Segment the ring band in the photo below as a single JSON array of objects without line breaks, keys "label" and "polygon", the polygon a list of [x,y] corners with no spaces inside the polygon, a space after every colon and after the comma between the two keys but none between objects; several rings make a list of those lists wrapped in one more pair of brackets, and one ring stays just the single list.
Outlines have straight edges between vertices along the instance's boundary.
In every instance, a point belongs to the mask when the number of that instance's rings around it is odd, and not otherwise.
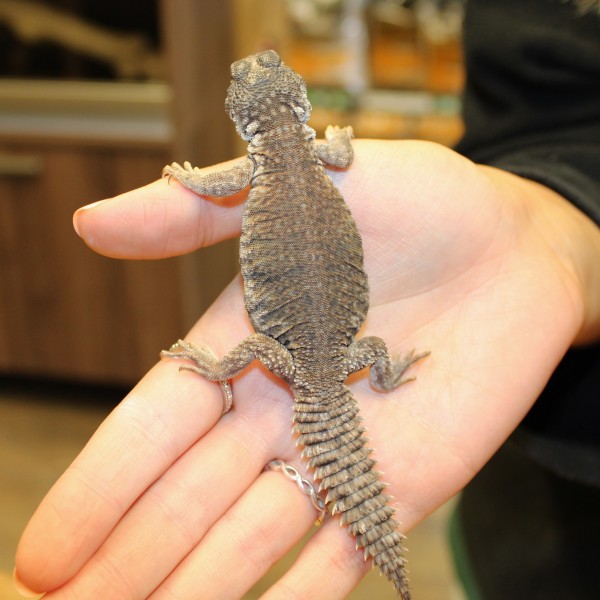
[{"label": "ring band", "polygon": [[279,459],[270,461],[265,467],[265,470],[274,471],[279,471],[288,479],[295,482],[299,489],[310,498],[312,504],[319,513],[318,519],[314,522],[317,527],[322,523],[326,515],[326,505],[322,498],[318,496],[314,486],[306,479],[302,477],[300,473],[292,466]]},{"label": "ring band", "polygon": [[231,385],[230,380],[223,380],[219,382],[221,387],[223,398],[223,406],[222,415],[223,415],[230,411],[232,407],[233,403],[233,394]]}]

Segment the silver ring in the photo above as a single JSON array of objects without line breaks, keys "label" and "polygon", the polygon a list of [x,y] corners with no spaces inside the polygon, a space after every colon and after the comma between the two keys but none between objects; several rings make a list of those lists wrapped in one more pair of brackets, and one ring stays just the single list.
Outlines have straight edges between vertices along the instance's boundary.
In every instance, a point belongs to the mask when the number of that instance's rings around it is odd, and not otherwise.
[{"label": "silver ring", "polygon": [[288,479],[295,482],[299,489],[310,498],[312,504],[319,513],[318,519],[314,522],[317,527],[322,523],[327,513],[326,509],[326,505],[324,501],[318,494],[314,486],[307,479],[303,478],[299,472],[292,466],[279,459],[270,461],[265,467],[265,470],[272,471],[279,471]]},{"label": "silver ring", "polygon": [[222,413],[223,415],[230,411],[233,405],[233,394],[231,385],[230,380],[222,380],[224,381],[219,381],[221,388],[223,399],[223,408]]}]

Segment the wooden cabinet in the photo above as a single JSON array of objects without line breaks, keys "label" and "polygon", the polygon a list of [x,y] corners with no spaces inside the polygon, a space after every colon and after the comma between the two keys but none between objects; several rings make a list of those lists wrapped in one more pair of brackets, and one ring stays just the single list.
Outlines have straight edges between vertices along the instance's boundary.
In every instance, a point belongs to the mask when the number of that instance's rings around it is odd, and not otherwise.
[{"label": "wooden cabinet", "polygon": [[160,149],[99,148],[81,143],[3,143],[0,148],[0,215],[0,368],[3,372],[111,382],[131,382],[155,361],[159,351],[184,332],[179,296],[177,260],[145,262],[113,260],[96,255],[81,242],[72,228],[72,214],[79,206],[147,183],[155,179],[166,159],[167,151]]},{"label": "wooden cabinet", "polygon": [[[157,360],[159,351],[183,336],[237,270],[236,250],[232,244],[201,250],[191,256],[157,261],[135,261],[111,259],[97,255],[81,241],[72,228],[72,214],[78,207],[146,184],[160,177],[162,166],[173,159],[168,103],[149,109],[148,102],[132,107],[130,94],[124,111],[135,115],[123,115],[105,98],[93,101],[96,107],[79,105],[79,114],[44,101],[45,115],[38,114],[25,102],[10,108],[0,92],[0,374],[38,376],[109,383],[133,383]],[[52,85],[39,83],[34,97],[52,97]],[[84,84],[78,93],[82,98],[90,95]],[[99,115],[100,106],[113,114]],[[108,83],[107,96],[116,91]],[[27,130],[30,123],[36,123],[35,129]]]},{"label": "wooden cabinet", "polygon": [[231,59],[230,1],[169,0],[161,2],[165,70],[170,80],[140,83],[4,80],[0,83],[0,374],[39,376],[94,382],[134,384],[157,359],[159,351],[183,335],[237,272],[237,250],[233,241],[183,257],[158,261],[125,261],[101,257],[85,246],[72,229],[72,214],[78,207],[146,184],[159,177],[164,163],[189,159],[202,166],[235,157],[234,130],[223,109]]}]

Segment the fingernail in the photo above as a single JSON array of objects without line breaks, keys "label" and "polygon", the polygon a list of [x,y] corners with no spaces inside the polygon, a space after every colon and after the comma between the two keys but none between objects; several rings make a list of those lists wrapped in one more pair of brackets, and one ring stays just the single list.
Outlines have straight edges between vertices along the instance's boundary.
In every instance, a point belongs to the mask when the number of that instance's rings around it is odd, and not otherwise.
[{"label": "fingernail", "polygon": [[87,205],[83,207],[79,208],[77,212],[90,209],[95,207],[106,202],[108,200],[100,200],[93,203]]},{"label": "fingernail", "polygon": [[81,236],[78,225],[79,215],[78,216],[79,210],[74,213],[72,221],[73,222],[73,226],[78,236],[81,237]]},{"label": "fingernail", "polygon": [[91,209],[107,201],[105,200],[101,200],[96,202],[95,202],[80,208],[74,213],[73,218],[73,226],[78,236],[81,237],[81,234],[79,228],[79,215],[84,211]]},{"label": "fingernail", "polygon": [[26,598],[37,598],[41,596],[41,592],[35,592],[27,587],[20,579],[17,572],[16,566],[13,571],[13,584],[18,594]]}]

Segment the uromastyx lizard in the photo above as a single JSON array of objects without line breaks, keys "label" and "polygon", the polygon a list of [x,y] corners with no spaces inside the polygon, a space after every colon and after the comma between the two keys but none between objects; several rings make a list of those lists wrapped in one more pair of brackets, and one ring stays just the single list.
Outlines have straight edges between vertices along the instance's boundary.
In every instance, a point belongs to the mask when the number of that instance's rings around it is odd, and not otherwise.
[{"label": "uromastyx lizard", "polygon": [[326,502],[331,513],[339,514],[358,544],[392,582],[404,600],[410,598],[402,554],[402,537],[378,472],[367,448],[357,402],[345,382],[350,373],[371,366],[370,381],[377,390],[390,391],[404,382],[405,369],[426,354],[409,354],[400,360],[391,360],[383,340],[377,337],[354,338],[366,316],[369,303],[368,281],[363,265],[362,241],[348,207],[325,171],[323,163],[345,168],[352,162],[351,128],[327,128],[327,144],[314,144],[315,132],[306,125],[311,109],[303,79],[283,64],[275,51],[266,51],[235,62],[231,68],[232,80],[225,105],[241,137],[249,142],[248,155],[228,170],[204,175],[188,163],[167,165],[163,172],[199,194],[225,197],[251,185],[243,217],[240,253],[246,308],[256,333],[246,338],[219,361],[208,347],[196,347],[181,340],[162,356],[190,359],[194,364],[190,369],[209,379],[224,382],[238,374],[255,358],[290,385],[294,395],[294,430],[321,490],[327,490]]}]

